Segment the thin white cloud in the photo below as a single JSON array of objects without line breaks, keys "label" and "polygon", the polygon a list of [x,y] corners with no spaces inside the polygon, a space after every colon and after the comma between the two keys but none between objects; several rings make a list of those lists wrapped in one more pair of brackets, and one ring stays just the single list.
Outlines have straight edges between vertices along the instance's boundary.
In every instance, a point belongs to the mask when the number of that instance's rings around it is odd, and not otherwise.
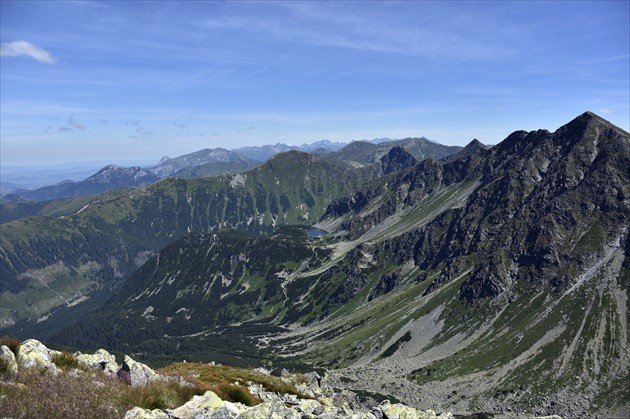
[{"label": "thin white cloud", "polygon": [[13,57],[26,56],[34,59],[40,62],[50,64],[54,64],[58,61],[48,52],[26,41],[21,40],[17,41],[0,43],[0,56],[5,57]]},{"label": "thin white cloud", "polygon": [[604,109],[599,109],[597,112],[601,114],[612,114],[617,113],[617,111],[613,109],[602,108]]}]

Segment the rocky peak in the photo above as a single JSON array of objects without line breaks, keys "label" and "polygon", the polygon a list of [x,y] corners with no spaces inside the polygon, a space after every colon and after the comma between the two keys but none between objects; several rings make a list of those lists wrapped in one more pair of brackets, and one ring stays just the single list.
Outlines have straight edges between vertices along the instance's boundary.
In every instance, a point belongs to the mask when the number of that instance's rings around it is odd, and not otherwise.
[{"label": "rocky peak", "polygon": [[418,164],[418,160],[409,153],[401,146],[395,146],[388,151],[380,160],[383,173],[386,174],[398,172]]},{"label": "rocky peak", "polygon": [[490,147],[488,147],[482,143],[477,139],[473,139],[469,144],[464,147],[464,150],[486,150]]},{"label": "rocky peak", "polygon": [[453,155],[447,157],[442,161],[449,162],[465,159],[472,155],[480,155],[485,153],[491,148],[481,143],[478,139],[474,139],[460,151]]},{"label": "rocky peak", "polygon": [[129,186],[138,186],[152,183],[157,180],[157,178],[142,168],[137,166],[127,167],[123,167],[113,164],[105,167],[95,174],[82,182],[83,184],[102,183],[111,184],[112,187]]}]

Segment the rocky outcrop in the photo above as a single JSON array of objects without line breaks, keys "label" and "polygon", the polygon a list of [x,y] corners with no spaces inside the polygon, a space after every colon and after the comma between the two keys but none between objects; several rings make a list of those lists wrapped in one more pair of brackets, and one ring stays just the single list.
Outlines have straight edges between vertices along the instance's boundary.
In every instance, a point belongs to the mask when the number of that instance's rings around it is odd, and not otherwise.
[{"label": "rocky outcrop", "polygon": [[[119,379],[133,386],[139,386],[152,381],[166,378],[158,374],[145,364],[135,361],[130,357],[126,355],[123,363],[119,367],[116,363],[115,356],[103,349],[99,349],[93,354],[83,354],[78,352],[73,355],[82,367],[104,371],[108,375],[117,375]],[[21,343],[16,358],[10,349],[3,345],[0,349],[0,358],[5,359],[8,365],[7,372],[12,375],[17,374],[19,368],[40,368],[58,374],[61,370],[54,364],[54,356],[61,353],[47,348],[44,344],[34,339],[30,339]]]}]

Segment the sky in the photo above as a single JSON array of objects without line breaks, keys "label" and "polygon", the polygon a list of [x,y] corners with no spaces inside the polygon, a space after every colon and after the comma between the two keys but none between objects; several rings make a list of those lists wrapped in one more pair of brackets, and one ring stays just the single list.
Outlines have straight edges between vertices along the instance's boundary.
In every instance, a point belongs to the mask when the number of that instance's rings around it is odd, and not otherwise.
[{"label": "sky", "polygon": [[626,131],[630,130],[630,1],[622,1],[322,1],[5,1],[0,1],[0,165],[49,165],[77,161],[156,161],[163,156],[174,157],[206,148],[229,148],[280,143],[298,145],[325,139],[342,142],[387,137],[394,139],[423,136],[444,145],[465,145],[475,138],[487,144],[496,144],[516,130],[556,129],[586,111],[593,111]]}]

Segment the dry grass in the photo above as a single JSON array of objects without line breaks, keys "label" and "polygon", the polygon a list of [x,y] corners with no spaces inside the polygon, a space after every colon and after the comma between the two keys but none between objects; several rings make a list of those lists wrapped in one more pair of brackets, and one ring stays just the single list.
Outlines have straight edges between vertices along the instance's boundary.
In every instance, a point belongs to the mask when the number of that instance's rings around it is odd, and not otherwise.
[{"label": "dry grass", "polygon": [[0,417],[43,419],[70,418],[122,418],[127,410],[137,406],[148,409],[173,409],[182,405],[195,395],[204,393],[198,387],[165,381],[157,381],[141,386],[133,387],[121,382],[115,377],[110,377],[100,371],[72,372],[63,372],[55,376],[49,373],[35,369],[24,369],[11,381],[0,383]]},{"label": "dry grass", "polygon": [[249,407],[263,402],[251,394],[247,389],[250,382],[262,385],[268,391],[283,394],[292,394],[302,398],[312,398],[296,390],[295,383],[282,378],[268,375],[255,370],[224,366],[213,366],[195,363],[174,363],[159,371],[163,375],[178,376],[189,382],[194,383],[205,390],[212,390],[224,400],[243,403]]},{"label": "dry grass", "polygon": [[0,417],[44,419],[83,417],[106,418],[121,418],[125,413],[124,407],[116,402],[119,397],[120,387],[117,382],[99,373],[83,374],[75,377],[65,373],[61,373],[56,376],[36,369],[27,369],[19,372],[18,376],[9,382],[0,383]]},{"label": "dry grass", "polygon": [[7,346],[17,357],[18,350],[21,344],[21,341],[17,339],[11,337],[5,336],[1,337],[0,338],[0,346],[5,345],[3,346]]},{"label": "dry grass", "polygon": [[[164,376],[181,377],[185,382],[159,380],[140,386],[133,387],[101,371],[86,369],[80,366],[75,356],[67,352],[61,352],[53,355],[53,363],[63,371],[56,375],[37,368],[28,369],[22,368],[15,377],[7,377],[5,362],[0,361],[0,417],[45,419],[85,417],[90,418],[122,418],[126,411],[136,406],[148,409],[174,409],[184,404],[194,396],[211,390],[224,400],[241,403],[251,407],[262,402],[248,391],[249,383],[261,384],[267,391],[285,394],[293,394],[303,398],[310,398],[295,389],[296,378],[292,381],[248,369],[191,363],[175,363],[159,371]],[[17,353],[20,343],[17,339],[1,338],[0,343]]]}]

